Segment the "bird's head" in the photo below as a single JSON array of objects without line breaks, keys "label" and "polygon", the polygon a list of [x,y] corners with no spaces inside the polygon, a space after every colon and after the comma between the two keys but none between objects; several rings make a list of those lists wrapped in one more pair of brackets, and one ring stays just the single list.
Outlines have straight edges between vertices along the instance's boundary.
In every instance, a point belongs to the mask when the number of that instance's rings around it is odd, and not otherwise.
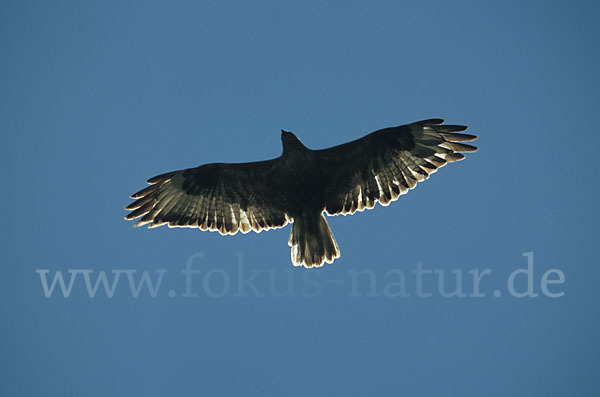
[{"label": "bird's head", "polygon": [[293,133],[288,131],[282,130],[281,133],[281,137],[283,148],[283,155],[292,151],[296,151],[304,149],[307,149],[297,137]]}]

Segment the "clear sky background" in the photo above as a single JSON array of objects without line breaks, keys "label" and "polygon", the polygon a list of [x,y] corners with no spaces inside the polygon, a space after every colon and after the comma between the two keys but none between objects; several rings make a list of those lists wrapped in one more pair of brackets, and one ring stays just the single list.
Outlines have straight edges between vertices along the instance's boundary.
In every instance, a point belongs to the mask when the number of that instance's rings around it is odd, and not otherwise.
[{"label": "clear sky background", "polygon": [[[0,144],[2,227],[0,291],[0,394],[8,396],[226,395],[531,396],[597,395],[600,391],[598,219],[598,104],[600,57],[600,8],[595,1],[468,2],[317,2],[3,1],[0,5]],[[352,140],[376,129],[434,117],[469,126],[481,149],[464,161],[444,168],[389,207],[329,220],[343,257],[319,270],[292,268],[287,241],[290,229],[229,237],[190,229],[135,229],[123,219],[130,195],[156,174],[211,162],[240,162],[273,158],[281,154],[280,129],[293,130],[308,147],[321,148]],[[154,298],[145,287],[134,299],[123,273],[112,298],[101,287],[94,298],[89,297],[81,272],[67,298],[57,289],[47,299],[38,272],[46,268],[49,282],[57,271],[91,269],[92,283],[103,270],[112,282],[114,269],[136,270],[135,280],[146,270],[156,282],[158,271],[167,270]],[[527,268],[526,252],[533,252],[533,297],[516,298],[509,293],[507,281],[514,270]],[[445,297],[438,291],[438,273],[425,274],[422,289],[432,297],[418,297],[415,270],[420,262],[423,269],[444,270],[445,289],[452,291],[456,273],[461,273],[466,297]],[[548,285],[549,292],[565,294],[551,299],[541,289],[542,276],[551,269],[561,270],[565,283]],[[189,258],[196,254],[191,288],[196,297],[185,297],[184,269]],[[471,270],[492,271],[480,283],[482,297],[473,297]],[[404,272],[407,296],[393,296],[392,284]],[[516,276],[515,290],[527,289],[526,274]],[[255,273],[254,284],[238,284]]]}]

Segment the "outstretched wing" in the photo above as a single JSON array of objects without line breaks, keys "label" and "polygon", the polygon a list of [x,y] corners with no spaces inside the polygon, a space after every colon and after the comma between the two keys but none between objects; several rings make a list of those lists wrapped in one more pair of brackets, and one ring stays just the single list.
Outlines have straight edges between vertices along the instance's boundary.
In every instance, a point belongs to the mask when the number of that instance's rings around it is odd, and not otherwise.
[{"label": "outstretched wing", "polygon": [[194,168],[176,171],[153,177],[147,181],[151,185],[130,196],[136,200],[125,208],[131,211],[124,219],[131,220],[141,217],[134,226],[140,226],[149,224],[149,228],[157,227],[166,224],[170,227],[193,227],[205,230],[217,231],[221,234],[247,233],[251,230],[259,231],[283,227],[289,222],[283,207],[285,200],[283,194],[269,185],[269,174],[277,166],[276,159],[258,162],[234,164],[213,163]]},{"label": "outstretched wing", "polygon": [[316,151],[324,169],[330,170],[326,175],[327,184],[325,189],[326,211],[329,215],[346,214],[373,208],[377,201],[385,206],[407,192],[447,163],[462,160],[465,156],[460,152],[474,152],[478,148],[460,142],[476,140],[477,136],[458,133],[468,128],[460,125],[442,125],[443,119],[430,119],[406,125],[379,130],[357,140],[327,149]]}]

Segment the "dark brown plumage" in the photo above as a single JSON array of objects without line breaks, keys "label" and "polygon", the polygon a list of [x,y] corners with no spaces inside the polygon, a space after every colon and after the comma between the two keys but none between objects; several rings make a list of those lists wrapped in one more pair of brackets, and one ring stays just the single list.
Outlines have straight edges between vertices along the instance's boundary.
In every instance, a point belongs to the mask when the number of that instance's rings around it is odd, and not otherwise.
[{"label": "dark brown plumage", "polygon": [[159,175],[148,180],[149,186],[130,196],[136,200],[125,208],[132,211],[124,218],[130,220],[140,218],[134,226],[147,225],[151,228],[166,224],[170,227],[194,227],[226,234],[245,233],[280,228],[293,221],[289,242],[293,265],[309,267],[320,266],[325,262],[330,263],[341,254],[324,215],[352,214],[357,211],[373,208],[377,202],[385,206],[407,192],[447,163],[462,160],[465,152],[474,152],[478,148],[461,142],[476,140],[476,136],[460,133],[468,127],[457,125],[442,125],[442,119],[430,119],[410,124],[378,130],[354,141],[323,150],[307,149],[293,133],[282,130],[283,153],[279,158],[265,161],[233,164],[215,163]]}]

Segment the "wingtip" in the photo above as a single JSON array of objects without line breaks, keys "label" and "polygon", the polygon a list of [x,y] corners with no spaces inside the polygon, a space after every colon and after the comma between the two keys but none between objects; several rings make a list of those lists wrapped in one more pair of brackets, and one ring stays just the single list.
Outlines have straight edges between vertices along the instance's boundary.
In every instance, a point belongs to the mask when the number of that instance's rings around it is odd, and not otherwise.
[{"label": "wingtip", "polygon": [[451,142],[468,142],[476,140],[478,136],[470,134],[456,133],[452,132],[446,133],[448,132],[441,132],[442,135],[446,141]]},{"label": "wingtip", "polygon": [[172,171],[174,172],[170,172],[155,176],[151,178],[146,181],[147,183],[152,185],[166,180],[171,178],[175,173],[177,171]]},{"label": "wingtip", "polygon": [[419,121],[415,124],[430,125],[436,125],[443,124],[445,120],[440,118],[433,118],[431,119],[427,119]]}]

